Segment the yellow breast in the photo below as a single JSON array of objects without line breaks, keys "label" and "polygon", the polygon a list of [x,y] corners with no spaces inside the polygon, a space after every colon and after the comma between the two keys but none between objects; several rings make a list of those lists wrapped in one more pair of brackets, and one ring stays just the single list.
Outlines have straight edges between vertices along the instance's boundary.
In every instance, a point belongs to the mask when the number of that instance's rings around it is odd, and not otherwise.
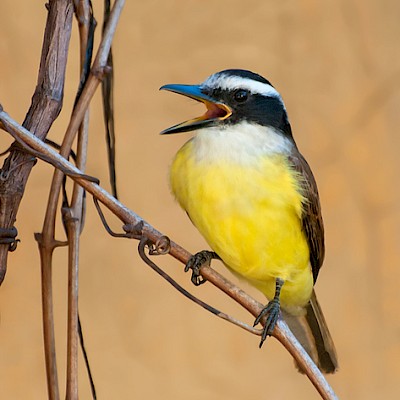
[{"label": "yellow breast", "polygon": [[213,144],[203,142],[210,139],[196,137],[184,145],[177,154],[171,167],[170,178],[172,191],[183,209],[187,211],[193,223],[205,238],[211,247],[222,259],[226,266],[262,291],[270,299],[274,296],[275,278],[280,277],[285,281],[281,294],[281,303],[284,308],[301,307],[309,300],[313,283],[309,260],[309,251],[306,239],[301,227],[302,197],[299,188],[299,176],[290,168],[285,155],[276,153],[251,151],[246,155],[246,148],[228,146],[232,153],[219,149],[213,152],[213,146],[224,144],[213,137]]}]

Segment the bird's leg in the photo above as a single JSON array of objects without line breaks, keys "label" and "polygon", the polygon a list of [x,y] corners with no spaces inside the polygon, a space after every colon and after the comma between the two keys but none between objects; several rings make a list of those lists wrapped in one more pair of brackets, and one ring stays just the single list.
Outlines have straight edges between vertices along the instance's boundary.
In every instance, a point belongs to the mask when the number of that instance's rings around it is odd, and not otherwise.
[{"label": "bird's leg", "polygon": [[263,344],[267,337],[267,336],[271,336],[277,322],[279,316],[280,310],[280,295],[281,289],[284,283],[284,280],[280,278],[276,278],[276,286],[274,298],[270,301],[268,303],[262,310],[254,322],[254,327],[258,324],[265,315],[268,315],[266,319],[265,323],[261,337],[261,341],[259,347],[261,348]]},{"label": "bird's leg", "polygon": [[205,266],[205,265],[209,266],[212,259],[221,259],[216,253],[211,251],[203,250],[191,256],[185,267],[185,272],[188,272],[190,268],[192,271],[191,281],[196,287],[202,284],[207,281],[201,276],[200,271],[201,267]]}]

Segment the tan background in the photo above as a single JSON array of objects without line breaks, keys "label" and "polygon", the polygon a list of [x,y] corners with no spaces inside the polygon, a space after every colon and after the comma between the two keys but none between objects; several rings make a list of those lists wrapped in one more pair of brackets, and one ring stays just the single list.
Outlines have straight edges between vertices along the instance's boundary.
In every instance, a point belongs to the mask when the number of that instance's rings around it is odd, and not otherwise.
[{"label": "tan background", "polygon": [[[193,252],[206,246],[169,194],[166,171],[173,155],[189,136],[160,137],[158,131],[202,112],[201,107],[185,99],[157,90],[164,83],[198,83],[217,70],[228,68],[252,69],[270,79],[283,95],[299,147],[311,163],[319,184],[327,235],[327,257],[316,287],[339,352],[341,370],[329,380],[341,399],[400,398],[399,245],[399,196],[400,52],[400,4],[397,0],[289,1],[156,1],[128,1],[115,38],[117,146],[118,184],[122,201],[145,219]],[[307,379],[294,370],[290,357],[273,338],[259,351],[257,338],[214,317],[186,300],[145,266],[136,256],[136,243],[107,237],[89,200],[86,226],[82,238],[80,281],[80,311],[99,399],[157,398],[172,399],[315,399],[319,398]],[[41,323],[39,261],[33,233],[41,230],[52,168],[39,162],[32,172],[16,223],[22,240],[17,252],[10,255],[7,277],[0,290],[1,314],[0,337],[0,397],[6,399],[46,399]],[[13,118],[22,122],[34,90],[46,14],[43,2],[2,0],[0,4],[0,102]],[[65,385],[66,269],[65,265],[66,249],[56,250],[54,280],[59,378],[63,394]],[[99,177],[108,189],[101,111],[98,95],[93,105],[88,173]],[[76,23],[71,43],[64,110],[48,137],[60,141],[66,126],[77,85],[78,71]],[[193,291],[213,304],[250,322],[252,318],[209,285]],[[158,261],[191,289],[180,265],[167,257]],[[81,399],[90,398],[86,376],[81,367]],[[11,142],[4,131],[0,135],[1,151]],[[93,2],[99,23],[102,11],[101,1]]]}]

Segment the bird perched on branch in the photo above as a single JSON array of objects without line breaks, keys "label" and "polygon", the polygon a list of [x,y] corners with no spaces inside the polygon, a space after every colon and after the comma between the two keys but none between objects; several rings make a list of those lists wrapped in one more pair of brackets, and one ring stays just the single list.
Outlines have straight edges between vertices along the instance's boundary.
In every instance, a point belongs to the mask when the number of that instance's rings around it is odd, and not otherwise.
[{"label": "bird perched on branch", "polygon": [[296,146],[284,103],[280,95],[270,82],[261,76],[246,70],[230,69],[213,74],[200,85],[169,84],[160,88],[183,95],[203,103],[207,109],[206,114],[163,130],[162,135],[191,131],[196,134],[177,153],[170,169],[170,182],[173,194],[213,250],[199,252],[191,258],[186,268],[193,270],[192,281],[196,284],[203,283],[199,270],[204,263],[208,263],[214,258],[221,259],[225,266],[261,291],[269,301],[256,320],[255,325],[265,320],[260,348],[267,336],[271,335],[281,312],[284,318],[308,353],[324,373],[333,373],[338,368],[335,348],[313,288],[324,259],[324,232],[317,186],[310,168]]}]

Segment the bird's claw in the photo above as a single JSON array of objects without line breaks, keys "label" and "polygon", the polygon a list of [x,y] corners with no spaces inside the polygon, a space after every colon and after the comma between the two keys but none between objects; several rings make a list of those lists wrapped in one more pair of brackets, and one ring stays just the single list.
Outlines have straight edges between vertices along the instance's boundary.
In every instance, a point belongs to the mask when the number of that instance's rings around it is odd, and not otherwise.
[{"label": "bird's claw", "polygon": [[254,325],[255,327],[259,323],[266,314],[267,316],[263,329],[259,346],[261,348],[264,342],[268,336],[272,336],[275,327],[279,317],[280,311],[280,304],[279,300],[274,298],[273,300],[269,301],[267,305],[263,309],[255,320]]},{"label": "bird's claw", "polygon": [[196,287],[206,282],[206,279],[201,275],[200,271],[203,266],[210,266],[211,260],[218,257],[214,252],[203,250],[191,256],[185,267],[184,271],[187,272],[191,269],[192,271],[191,281]]}]

